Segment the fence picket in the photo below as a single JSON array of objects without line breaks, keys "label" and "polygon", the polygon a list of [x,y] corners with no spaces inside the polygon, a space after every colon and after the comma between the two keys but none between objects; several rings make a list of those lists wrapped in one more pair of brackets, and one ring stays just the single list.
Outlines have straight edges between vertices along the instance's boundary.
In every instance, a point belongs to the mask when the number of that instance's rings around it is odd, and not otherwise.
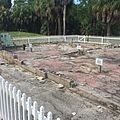
[{"label": "fence picket", "polygon": [[6,96],[5,89],[5,80],[3,78],[2,82],[3,92],[3,104],[4,110],[3,108],[4,119],[6,120],[7,119],[6,106],[6,98],[5,94]]},{"label": "fence picket", "polygon": [[52,120],[52,113],[50,112],[48,112],[47,116],[47,120]]},{"label": "fence picket", "polygon": [[10,120],[14,120],[13,115],[13,107],[12,94],[12,89],[13,87],[10,83],[9,85],[9,89],[10,101]]},{"label": "fence picket", "polygon": [[13,87],[13,93],[14,105],[14,119],[17,120],[17,113],[16,108],[17,110],[16,98],[16,87]]},{"label": "fence picket", "polygon": [[32,108],[31,109],[32,103],[31,97],[28,97],[27,104],[28,116],[28,120],[31,120]]},{"label": "fence picket", "polygon": [[33,112],[34,120],[37,120],[38,118],[38,112],[37,114],[38,110],[38,105],[36,101],[34,101],[33,106]]},{"label": "fence picket", "polygon": [[18,119],[21,120],[21,91],[19,89],[17,92],[17,96],[18,108]]},{"label": "fence picket", "polygon": [[32,120],[32,116],[33,116],[33,120],[50,120],[54,119],[52,117],[52,113],[50,112],[49,111],[46,118],[44,115],[44,107],[42,106],[40,107],[40,111],[38,111],[38,105],[36,101],[33,102],[33,107],[32,105],[32,101],[30,97],[29,96],[26,102],[26,95],[24,92],[21,97],[21,92],[19,89],[17,92],[16,87],[12,86],[12,84],[10,84],[6,81],[0,76],[0,117],[1,117],[0,119],[7,120]]},{"label": "fence picket", "polygon": [[3,95],[2,90],[3,92],[2,87],[2,80],[4,80],[0,77],[1,82],[0,80],[1,84],[0,85],[0,94],[1,98],[0,96],[1,101],[0,99],[1,103],[1,115],[2,119],[4,115],[3,114]]},{"label": "fence picket", "polygon": [[[0,115],[1,117],[1,96],[0,98]],[[1,89],[2,91],[1,83],[1,79],[0,82],[0,97],[1,95]],[[0,119],[1,119],[2,118],[0,118]]]},{"label": "fence picket", "polygon": [[23,116],[23,120],[26,120],[26,94],[24,93],[23,92],[22,97],[21,101],[22,99],[22,104]]},{"label": "fence picket", "polygon": [[8,86],[8,82],[6,80],[5,84],[5,88],[6,96],[6,104],[7,112],[6,110],[7,114],[7,120],[10,120],[10,113],[9,100],[9,93]]},{"label": "fence picket", "polygon": [[44,107],[42,105],[40,108],[40,112],[38,118],[38,120],[44,120]]}]

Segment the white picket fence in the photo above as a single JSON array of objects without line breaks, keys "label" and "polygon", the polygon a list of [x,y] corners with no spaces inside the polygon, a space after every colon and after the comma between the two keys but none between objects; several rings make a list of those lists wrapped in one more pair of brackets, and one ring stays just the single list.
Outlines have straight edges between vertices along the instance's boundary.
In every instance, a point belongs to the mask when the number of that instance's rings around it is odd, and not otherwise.
[{"label": "white picket fence", "polygon": [[[53,120],[52,115],[51,111],[50,113],[49,111],[46,117],[44,114],[44,108],[42,105],[38,111],[38,105],[36,101],[35,100],[32,105],[32,102],[32,101],[30,97],[27,98],[25,93],[22,94],[21,91],[16,89],[16,87],[15,87],[11,84],[10,84],[6,81],[0,76],[0,119],[3,120]],[[61,120],[58,118],[57,118],[57,119]]]},{"label": "white picket fence", "polygon": [[87,43],[102,44],[120,44],[120,37],[107,37],[97,36],[93,36],[77,35],[67,35],[65,36],[50,36],[34,37],[25,37],[13,38],[13,42],[17,45],[21,45],[30,43],[34,44],[47,43],[57,43],[55,42],[60,43],[64,42],[65,43],[74,42],[72,43],[76,42],[83,43]]}]

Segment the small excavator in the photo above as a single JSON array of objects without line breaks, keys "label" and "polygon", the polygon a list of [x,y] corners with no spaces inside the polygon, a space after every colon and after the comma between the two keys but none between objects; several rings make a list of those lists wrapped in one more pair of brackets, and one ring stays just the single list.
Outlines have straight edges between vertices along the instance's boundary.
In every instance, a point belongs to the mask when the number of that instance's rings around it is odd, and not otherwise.
[{"label": "small excavator", "polygon": [[12,40],[12,39],[9,33],[0,33],[0,49],[3,50],[10,48],[16,48],[16,46]]}]

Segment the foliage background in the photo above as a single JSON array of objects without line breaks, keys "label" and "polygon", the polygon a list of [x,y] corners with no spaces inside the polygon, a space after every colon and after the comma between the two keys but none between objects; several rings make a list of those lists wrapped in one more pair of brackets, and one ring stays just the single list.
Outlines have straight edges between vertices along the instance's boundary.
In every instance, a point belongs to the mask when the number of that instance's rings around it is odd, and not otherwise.
[{"label": "foliage background", "polygon": [[79,5],[75,5],[72,0],[15,0],[13,6],[11,6],[11,0],[0,0],[0,31],[20,31],[37,33],[45,35],[62,35],[63,31],[63,15],[64,7],[62,6],[66,5],[66,21],[65,19],[66,25],[66,34],[81,34],[89,35],[110,36],[119,36],[120,34],[120,0],[81,0],[81,2]]}]

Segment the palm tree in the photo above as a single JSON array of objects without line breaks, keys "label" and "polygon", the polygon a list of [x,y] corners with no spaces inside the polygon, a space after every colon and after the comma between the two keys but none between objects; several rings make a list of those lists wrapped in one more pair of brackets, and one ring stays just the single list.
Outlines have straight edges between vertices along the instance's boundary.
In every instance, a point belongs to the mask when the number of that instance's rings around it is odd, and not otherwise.
[{"label": "palm tree", "polygon": [[72,0],[61,0],[61,4],[63,5],[63,35],[67,34],[66,33],[66,9],[67,5],[68,5],[74,1]]},{"label": "palm tree", "polygon": [[[25,30],[25,31],[31,26],[30,22],[32,18],[33,6],[33,1],[31,0],[15,0],[14,2],[14,6],[12,8],[12,17],[14,25],[17,30],[21,31],[21,29]],[[29,24],[28,28],[26,26]]]},{"label": "palm tree", "polygon": [[95,2],[95,4],[93,6],[94,12],[95,10],[97,20],[101,20],[102,22],[106,24],[106,35],[109,36],[111,35],[111,29],[112,25],[113,25],[115,24],[117,19],[120,18],[120,0],[94,0]]},{"label": "palm tree", "polygon": [[66,33],[65,30],[66,32],[66,14],[67,6],[72,4],[73,0],[55,0],[55,6],[57,7],[57,11],[58,23],[58,29],[59,33],[61,33],[61,29],[60,25],[61,27],[60,18],[61,13],[60,13],[62,10],[63,18],[63,35],[67,34]]},{"label": "palm tree", "polygon": [[42,19],[45,19],[44,24],[47,20],[47,26],[48,36],[50,31],[49,28],[49,24],[52,19],[52,10],[54,7],[54,0],[36,0],[35,7],[36,14],[39,16],[41,16]]},{"label": "palm tree", "polygon": [[[62,9],[61,5],[60,0],[55,0],[54,3],[55,3],[54,12],[54,18],[56,19],[56,23],[57,27],[56,28],[58,29],[58,33],[56,34],[61,35],[61,23],[62,13]],[[57,16],[57,17],[56,18],[56,16]]]},{"label": "palm tree", "polygon": [[11,5],[11,0],[3,0],[1,1],[0,2],[0,6],[4,6],[6,8],[10,8],[12,4]]}]

